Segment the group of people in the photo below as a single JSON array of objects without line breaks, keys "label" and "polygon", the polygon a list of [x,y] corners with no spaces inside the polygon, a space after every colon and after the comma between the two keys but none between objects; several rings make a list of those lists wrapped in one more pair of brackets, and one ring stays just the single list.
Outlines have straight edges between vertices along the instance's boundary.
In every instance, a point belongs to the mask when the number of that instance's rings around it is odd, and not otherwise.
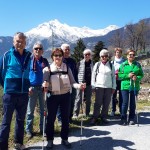
[{"label": "group of people", "polygon": [[[134,124],[135,110],[136,105],[135,98],[140,88],[140,81],[144,75],[140,64],[135,59],[135,51],[130,48],[127,52],[127,59],[125,60],[122,56],[122,48],[115,48],[115,57],[111,62],[109,51],[105,49],[101,50],[99,54],[100,60],[94,64],[92,60],[92,51],[86,48],[83,52],[83,59],[76,64],[75,60],[70,57],[70,46],[67,44],[62,44],[60,48],[53,48],[51,55],[52,62],[49,66],[47,59],[42,57],[44,50],[42,43],[36,42],[33,46],[33,53],[30,52],[25,49],[26,43],[26,37],[23,32],[18,32],[14,35],[13,42],[13,47],[2,56],[0,60],[0,82],[4,90],[3,101],[3,117],[0,130],[0,150],[8,150],[8,143],[10,128],[13,112],[16,111],[16,118],[14,140],[14,148],[18,150],[23,149],[24,127],[24,123],[26,123],[25,130],[27,136],[31,138],[33,135],[33,126],[34,112],[36,105],[38,99],[39,105],[40,122],[39,124],[40,134],[46,133],[47,143],[47,148],[53,148],[54,132],[54,124],[56,117],[61,125],[61,130],[60,134],[61,138],[61,143],[67,148],[71,148],[71,144],[68,140],[69,128],[69,123],[72,123],[72,118],[78,118],[83,102],[82,92],[84,89],[84,100],[86,103],[85,111],[84,113],[88,118],[90,114],[91,100],[93,90],[95,94],[95,100],[93,114],[89,125],[95,125],[99,117],[104,124],[108,123],[107,116],[110,102],[112,102],[112,109],[111,116],[115,115],[118,90],[119,92],[119,109],[121,117],[121,124],[125,125],[128,123],[132,125]],[[46,129],[43,132],[44,103],[46,103],[47,113]],[[129,119],[127,120],[128,103],[130,103]],[[46,102],[44,100],[44,95],[46,95]]]}]

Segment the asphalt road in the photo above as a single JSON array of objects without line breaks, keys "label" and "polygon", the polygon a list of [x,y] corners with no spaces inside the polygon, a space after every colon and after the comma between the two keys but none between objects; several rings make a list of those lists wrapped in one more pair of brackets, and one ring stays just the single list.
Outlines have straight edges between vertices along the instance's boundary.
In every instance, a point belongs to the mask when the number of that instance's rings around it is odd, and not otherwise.
[{"label": "asphalt road", "polygon": [[[150,150],[150,111],[148,112],[143,112],[139,113],[139,126],[136,125],[124,126],[119,125],[119,121],[120,120],[111,118],[109,124],[104,126],[101,125],[86,127],[83,128],[83,133],[82,138],[81,140],[80,133],[80,129],[73,131],[70,132],[69,140],[72,144],[72,150],[123,150]],[[60,137],[55,137],[53,150],[63,150],[65,149],[62,144],[61,146],[61,141]],[[28,150],[37,150],[42,149],[41,147],[43,143],[44,142],[40,141],[39,142],[32,145],[28,146]],[[46,141],[45,140],[44,145],[46,145]],[[84,121],[83,124],[84,126]],[[80,144],[81,141],[81,146]]]}]

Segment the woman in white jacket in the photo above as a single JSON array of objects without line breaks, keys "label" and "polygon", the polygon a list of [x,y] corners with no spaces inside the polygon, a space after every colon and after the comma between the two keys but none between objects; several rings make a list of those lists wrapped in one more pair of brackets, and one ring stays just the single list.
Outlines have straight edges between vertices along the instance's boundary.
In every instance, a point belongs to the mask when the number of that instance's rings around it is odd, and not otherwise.
[{"label": "woman in white jacket", "polygon": [[[92,86],[95,90],[95,95],[96,93],[95,99],[94,110],[93,114],[93,118],[92,118],[90,123],[91,125],[95,125],[99,116],[101,117],[102,124],[103,123],[105,124],[109,122],[106,119],[106,118],[108,114],[108,110],[111,99],[111,97],[114,92],[116,88],[115,70],[113,65],[109,60],[109,54],[108,50],[104,49],[100,51],[100,61],[95,64],[92,73]],[[100,109],[102,109],[101,112],[100,114]]]},{"label": "woman in white jacket", "polygon": [[62,61],[64,53],[63,53],[62,49],[58,48],[55,48],[52,52],[51,57],[53,61],[54,62],[50,65],[50,69],[46,68],[43,71],[44,81],[43,86],[44,88],[47,87],[47,82],[49,86],[48,88],[50,92],[51,96],[50,95],[47,99],[47,108],[48,112],[46,128],[46,133],[48,144],[47,143],[47,148],[51,148],[53,147],[54,131],[54,124],[57,112],[58,106],[60,106],[61,115],[62,119],[62,126],[60,135],[62,140],[61,143],[67,148],[71,148],[71,144],[68,142],[69,122],[70,102],[70,90],[72,85],[75,88],[80,89],[85,88],[85,84],[80,84],[76,83],[73,76],[70,68],[64,63]]}]

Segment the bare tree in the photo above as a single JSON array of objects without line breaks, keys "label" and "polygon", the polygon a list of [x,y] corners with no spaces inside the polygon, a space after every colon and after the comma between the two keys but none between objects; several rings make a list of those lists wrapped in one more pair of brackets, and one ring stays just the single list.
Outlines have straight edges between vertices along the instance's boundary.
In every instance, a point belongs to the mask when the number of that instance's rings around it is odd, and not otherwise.
[{"label": "bare tree", "polygon": [[115,33],[114,31],[114,35],[109,39],[110,46],[111,45],[114,47],[119,47],[124,48],[124,34],[123,29],[121,30],[122,29],[118,29],[118,31],[117,29]]},{"label": "bare tree", "polygon": [[125,37],[126,41],[125,39],[126,43],[125,41],[127,47],[133,48],[135,51],[140,52],[143,50],[144,52],[149,41],[146,39],[148,39],[147,36],[147,32],[149,28],[148,24],[146,24],[144,20],[140,20],[142,21],[138,21],[140,22],[136,24],[129,23],[131,24],[126,25],[125,33]]}]

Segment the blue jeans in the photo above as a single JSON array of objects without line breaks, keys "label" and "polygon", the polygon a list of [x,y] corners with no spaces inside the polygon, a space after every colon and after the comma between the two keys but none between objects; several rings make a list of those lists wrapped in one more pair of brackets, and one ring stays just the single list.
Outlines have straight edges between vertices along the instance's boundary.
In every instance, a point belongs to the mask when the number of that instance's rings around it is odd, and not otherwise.
[{"label": "blue jeans", "polygon": [[[128,108],[129,106],[129,120],[133,120],[135,116],[136,103],[135,102],[135,96],[134,91],[130,91],[129,93],[129,90],[123,90],[121,91],[122,93],[123,102],[122,105],[122,113],[121,118],[123,119],[127,119],[127,114]],[[130,95],[130,99],[129,98]],[[129,103],[130,100],[130,104]]]},{"label": "blue jeans", "polygon": [[54,123],[55,121],[58,108],[60,106],[61,117],[62,121],[61,134],[60,132],[61,139],[66,140],[68,139],[69,127],[69,122],[70,106],[70,92],[67,92],[69,93],[58,95],[51,95],[47,100],[47,106],[48,114],[47,119],[46,130],[47,140],[53,140],[54,138]]},{"label": "blue jeans", "polygon": [[29,98],[28,106],[27,109],[26,124],[26,132],[31,132],[31,134],[33,130],[33,126],[34,112],[37,101],[37,99],[39,100],[40,116],[40,123],[39,125],[41,133],[43,130],[43,126],[44,110],[44,106],[43,91],[41,86],[34,86],[36,87],[32,87],[32,92],[33,92]]},{"label": "blue jeans", "polygon": [[27,108],[28,100],[28,94],[4,94],[3,99],[3,118],[0,130],[0,149],[5,150],[9,149],[8,148],[8,141],[10,129],[10,126],[12,118],[13,113],[15,110],[16,115],[15,130],[14,139],[15,143],[18,143],[23,144],[24,132],[24,122]]},{"label": "blue jeans", "polygon": [[[70,108],[70,114],[69,118],[71,121],[73,114],[74,106],[76,95],[76,89],[74,88],[72,88],[72,93],[70,95],[71,98],[70,103],[71,101]],[[60,121],[61,123],[61,118],[60,105],[58,108],[57,115],[58,121]]]}]

